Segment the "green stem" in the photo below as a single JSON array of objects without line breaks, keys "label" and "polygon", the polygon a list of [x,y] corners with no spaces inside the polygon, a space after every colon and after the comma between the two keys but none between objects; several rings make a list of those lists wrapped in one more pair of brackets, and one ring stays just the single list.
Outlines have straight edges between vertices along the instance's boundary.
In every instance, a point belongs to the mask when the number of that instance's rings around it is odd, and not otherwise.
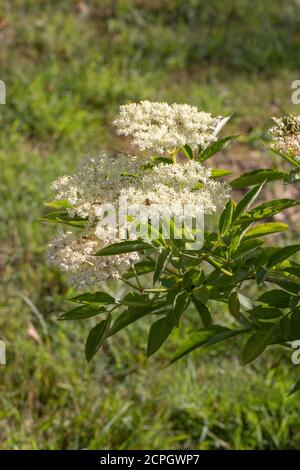
[{"label": "green stem", "polygon": [[111,313],[112,312],[116,309],[122,306],[121,304],[118,304],[116,305],[109,310],[108,309],[108,313]]},{"label": "green stem", "polygon": [[144,288],[141,283],[139,279],[134,265],[132,264],[131,263],[131,267],[133,271],[137,284],[142,292],[143,289],[144,291]]},{"label": "green stem", "polygon": [[172,161],[174,165],[175,163],[176,165],[177,161],[176,157],[179,150],[179,147],[177,147],[174,151],[172,155]]},{"label": "green stem", "polygon": [[140,287],[133,284],[127,280],[123,278],[121,278],[122,281],[129,286],[137,290],[142,291],[143,291],[143,288],[140,288]]},{"label": "green stem", "polygon": [[163,288],[152,288],[154,289],[149,288],[145,288],[144,291],[146,293],[160,293],[167,292],[167,289]]}]

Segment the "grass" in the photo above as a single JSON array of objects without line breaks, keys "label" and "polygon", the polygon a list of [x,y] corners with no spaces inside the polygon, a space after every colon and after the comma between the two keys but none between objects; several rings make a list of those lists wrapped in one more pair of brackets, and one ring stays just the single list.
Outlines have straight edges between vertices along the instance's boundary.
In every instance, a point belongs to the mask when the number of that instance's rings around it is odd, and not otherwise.
[{"label": "grass", "polygon": [[231,129],[248,135],[246,141],[222,157],[220,164],[237,168],[261,165],[261,158],[268,164],[268,159],[256,140],[264,136],[261,130],[268,127],[270,115],[296,110],[290,102],[290,84],[295,79],[300,46],[295,2],[265,1],[255,10],[245,1],[208,2],[192,0],[183,3],[176,0],[138,1],[49,2],[15,0],[6,4],[0,17],[0,78],[7,84],[7,105],[0,107],[1,130],[0,137],[0,270],[1,274],[0,337],[7,342],[8,364],[0,369],[0,448],[5,449],[59,449],[96,448],[135,449],[182,448],[258,449],[299,448],[300,436],[298,423],[299,405],[297,398],[286,399],[286,395],[294,379],[290,374],[290,365],[281,353],[273,354],[251,366],[241,368],[237,358],[238,346],[229,351],[220,349],[207,355],[195,354],[170,368],[164,368],[181,335],[176,332],[168,346],[151,360],[146,361],[143,348],[147,331],[147,324],[130,328],[107,346],[88,367],[84,360],[83,345],[89,326],[85,323],[60,324],[55,320],[64,307],[64,298],[70,294],[59,274],[49,269],[44,262],[45,246],[55,229],[39,223],[44,201],[50,198],[50,183],[57,175],[70,172],[84,153],[99,151],[100,147],[127,148],[127,143],[114,138],[110,123],[120,104],[139,99],[163,100],[192,103],[215,114],[226,114],[236,111]]}]

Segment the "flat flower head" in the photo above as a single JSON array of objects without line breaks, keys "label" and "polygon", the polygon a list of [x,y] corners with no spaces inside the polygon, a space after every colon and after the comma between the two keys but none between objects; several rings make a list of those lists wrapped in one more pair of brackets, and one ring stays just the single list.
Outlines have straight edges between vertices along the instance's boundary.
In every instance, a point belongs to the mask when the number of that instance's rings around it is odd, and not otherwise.
[{"label": "flat flower head", "polygon": [[143,206],[143,213],[150,217],[160,214],[167,207],[171,216],[181,213],[185,206],[192,204],[196,211],[200,207],[203,213],[210,214],[215,212],[225,205],[230,195],[230,190],[227,184],[214,181],[211,177],[211,171],[198,162],[193,161],[189,161],[183,164],[179,163],[170,165],[162,164],[158,165],[129,187],[121,191],[122,196],[130,206],[136,204]]},{"label": "flat flower head", "polygon": [[121,276],[122,272],[128,268],[132,262],[138,261],[139,257],[137,253],[132,253],[103,257],[94,256],[95,252],[118,239],[100,239],[96,237],[94,230],[88,232],[78,235],[70,231],[63,231],[51,241],[48,247],[47,259],[48,264],[56,267],[66,274],[68,284],[79,290],[83,290],[89,288],[95,288],[105,281],[112,278],[117,279]]},{"label": "flat flower head", "polygon": [[73,175],[60,177],[52,183],[52,188],[55,193],[56,200],[66,200],[69,206],[69,211],[70,215],[77,215],[84,218],[94,218],[98,206],[107,203],[113,203],[118,200],[120,190],[128,185],[135,174],[142,172],[143,161],[134,156],[121,154],[114,157],[104,153],[94,156],[86,156],[78,165]]},{"label": "flat flower head", "polygon": [[137,146],[141,151],[147,150],[151,150],[161,154],[174,151],[178,147],[188,144],[194,149],[200,146],[204,148],[211,143],[218,139],[215,130],[222,117],[214,117],[209,113],[199,111],[197,107],[184,104],[174,104],[170,105],[166,103],[143,101],[139,103],[134,103],[121,106],[119,116],[114,122],[119,135],[131,136],[133,144]]},{"label": "flat flower head", "polygon": [[269,132],[273,138],[272,147],[276,150],[288,155],[293,158],[299,158],[300,154],[300,116],[287,115],[279,118],[273,118],[275,125],[269,129]]},{"label": "flat flower head", "polygon": [[[105,246],[119,241],[129,236],[134,239],[135,233],[127,230],[117,216],[124,207],[128,207],[126,222],[133,216],[133,226],[137,222],[148,224],[148,220],[158,216],[163,221],[166,214],[173,218],[185,217],[185,208],[189,216],[196,218],[199,212],[209,214],[224,206],[229,196],[228,185],[212,180],[210,170],[193,160],[180,163],[151,165],[147,160],[146,156],[138,158],[133,155],[108,156],[105,152],[95,157],[86,156],[78,166],[73,175],[58,178],[52,185],[57,200],[66,202],[68,214],[72,218],[76,216],[84,219],[82,230],[72,229],[62,232],[49,243],[48,262],[66,274],[69,283],[77,289],[95,288],[109,279],[118,279],[131,264],[139,259],[139,254],[134,252],[110,256],[95,256],[95,253]],[[213,118],[209,113],[201,112],[195,107],[187,105],[144,102],[121,107],[119,118],[115,121],[119,134],[131,135],[134,143],[142,150],[152,149],[159,153],[170,152],[187,143],[194,148],[199,146],[204,147],[215,140],[220,122],[220,118]],[[141,212],[142,222],[135,218],[131,211],[137,207]]]}]

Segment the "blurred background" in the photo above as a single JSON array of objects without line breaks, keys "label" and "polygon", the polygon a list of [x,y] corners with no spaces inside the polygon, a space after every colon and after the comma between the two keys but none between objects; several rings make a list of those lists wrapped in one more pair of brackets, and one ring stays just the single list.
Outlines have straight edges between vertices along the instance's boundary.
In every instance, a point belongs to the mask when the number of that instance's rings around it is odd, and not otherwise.
[{"label": "blurred background", "polygon": [[[287,400],[287,392],[294,381],[289,360],[277,351],[245,368],[239,365],[239,344],[204,354],[196,353],[168,368],[164,368],[186,331],[175,332],[163,350],[146,362],[144,350],[148,328],[147,322],[133,326],[110,342],[88,367],[84,358],[84,342],[92,322],[59,323],[55,321],[66,305],[64,299],[72,294],[59,274],[46,266],[44,260],[46,244],[57,228],[39,222],[45,200],[51,200],[50,182],[59,175],[70,173],[84,154],[107,148],[126,149],[127,143],[114,137],[111,122],[121,104],[142,99],[193,104],[214,114],[235,113],[228,132],[244,134],[242,138],[213,163],[238,172],[248,169],[276,165],[261,143],[270,124],[270,116],[290,112],[300,115],[299,108],[291,103],[291,82],[300,78],[300,0],[264,0],[256,3],[245,0],[100,0],[84,1],[0,0],[0,79],[5,81],[7,88],[6,105],[0,105],[0,338],[7,344],[7,366],[0,366],[0,449],[192,449],[295,449],[300,447],[299,400],[297,395]],[[280,191],[280,182],[273,190]]]}]

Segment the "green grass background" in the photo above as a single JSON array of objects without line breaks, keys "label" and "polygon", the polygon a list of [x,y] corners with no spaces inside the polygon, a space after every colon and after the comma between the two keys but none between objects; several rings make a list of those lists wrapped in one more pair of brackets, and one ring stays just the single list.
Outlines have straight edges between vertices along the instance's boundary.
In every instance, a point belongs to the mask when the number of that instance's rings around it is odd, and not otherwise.
[{"label": "green grass background", "polygon": [[215,114],[235,113],[230,130],[247,134],[242,143],[234,147],[221,158],[220,165],[237,169],[255,167],[269,161],[258,141],[270,123],[269,116],[289,111],[300,112],[290,102],[291,82],[299,77],[300,53],[300,8],[298,0],[266,0],[259,2],[244,0],[99,0],[85,1],[0,0],[0,78],[7,84],[7,104],[0,106],[1,129],[0,134],[0,338],[7,342],[7,366],[0,366],[0,448],[5,449],[158,449],[162,448],[183,449],[295,449],[300,447],[299,397],[287,399],[286,395],[295,378],[289,359],[280,352],[267,354],[266,358],[246,367],[241,367],[238,360],[239,345],[232,344],[205,355],[196,353],[169,368],[164,368],[176,346],[186,332],[176,332],[163,350],[146,362],[144,353],[148,324],[135,325],[109,342],[89,367],[85,363],[83,351],[85,338],[92,322],[60,324],[55,320],[65,305],[65,297],[71,295],[59,274],[48,268],[44,262],[46,243],[57,228],[42,225],[38,219],[42,213],[44,201],[51,198],[50,183],[56,176],[72,171],[77,161],[86,153],[106,148],[126,148],[127,144],[115,138],[110,123],[120,104],[141,99],[161,100],[191,103]]}]

